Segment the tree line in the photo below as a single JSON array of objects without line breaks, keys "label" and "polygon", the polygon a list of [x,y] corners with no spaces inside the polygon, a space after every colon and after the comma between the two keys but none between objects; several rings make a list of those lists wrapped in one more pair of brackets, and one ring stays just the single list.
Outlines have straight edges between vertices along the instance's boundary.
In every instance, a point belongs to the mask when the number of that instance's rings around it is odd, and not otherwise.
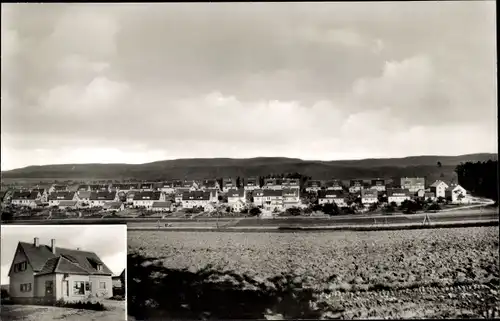
[{"label": "tree line", "polygon": [[498,204],[498,161],[489,160],[485,162],[470,162],[462,163],[456,167],[455,171],[458,177],[458,181],[461,186],[472,193],[474,195],[488,198],[493,200]]}]

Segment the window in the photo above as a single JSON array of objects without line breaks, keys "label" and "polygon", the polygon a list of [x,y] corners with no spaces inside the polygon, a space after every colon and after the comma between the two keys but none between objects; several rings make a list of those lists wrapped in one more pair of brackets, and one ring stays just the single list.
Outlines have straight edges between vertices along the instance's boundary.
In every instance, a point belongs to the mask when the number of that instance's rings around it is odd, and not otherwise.
[{"label": "window", "polygon": [[85,282],[85,291],[90,292],[91,290],[91,282]]},{"label": "window", "polygon": [[45,288],[46,294],[53,294],[53,281],[45,281]]},{"label": "window", "polygon": [[31,283],[27,283],[25,284],[20,284],[20,291],[23,292],[30,292],[31,290]]},{"label": "window", "polygon": [[26,270],[27,268],[27,262],[19,262],[21,263],[16,263],[14,266],[14,272],[21,272]]},{"label": "window", "polygon": [[106,282],[100,282],[99,284],[99,288],[102,289],[106,289]]},{"label": "window", "polygon": [[76,295],[84,295],[85,293],[84,282],[82,281],[75,281],[74,284],[74,289],[73,294]]}]

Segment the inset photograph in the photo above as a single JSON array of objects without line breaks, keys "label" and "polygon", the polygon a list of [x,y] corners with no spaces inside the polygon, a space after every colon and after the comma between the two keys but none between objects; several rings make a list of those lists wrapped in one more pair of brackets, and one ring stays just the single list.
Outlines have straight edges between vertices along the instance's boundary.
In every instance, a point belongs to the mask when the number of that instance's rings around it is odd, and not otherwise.
[{"label": "inset photograph", "polygon": [[108,225],[13,225],[1,226],[1,320],[35,320],[39,321],[58,320],[74,321],[93,320],[126,320],[126,277],[127,247],[127,225]]}]

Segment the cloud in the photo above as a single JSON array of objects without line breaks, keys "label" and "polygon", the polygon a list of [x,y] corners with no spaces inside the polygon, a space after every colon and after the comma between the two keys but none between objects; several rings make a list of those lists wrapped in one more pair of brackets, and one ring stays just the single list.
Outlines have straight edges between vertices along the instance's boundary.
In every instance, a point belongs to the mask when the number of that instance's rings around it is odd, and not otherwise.
[{"label": "cloud", "polygon": [[[320,4],[316,6],[270,4],[126,4],[8,5],[7,23],[2,20],[2,39],[8,38],[9,65],[2,72],[2,152],[2,168],[58,162],[136,162],[181,157],[244,157],[274,155],[325,159],[407,155],[435,152],[457,154],[496,151],[496,144],[489,136],[496,137],[496,90],[495,19],[492,4],[487,2],[414,3],[410,8],[398,3],[353,4],[349,3]],[[475,131],[473,140],[458,140],[450,131]],[[404,142],[400,137],[414,142],[413,146]]]}]

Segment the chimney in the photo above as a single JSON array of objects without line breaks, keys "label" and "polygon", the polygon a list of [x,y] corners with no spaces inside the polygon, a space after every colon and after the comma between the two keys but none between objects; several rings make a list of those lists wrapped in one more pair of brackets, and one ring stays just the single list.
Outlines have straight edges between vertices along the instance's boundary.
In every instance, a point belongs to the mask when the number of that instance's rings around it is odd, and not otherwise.
[{"label": "chimney", "polygon": [[34,239],[34,245],[35,247],[39,247],[39,239],[40,238],[36,237]]},{"label": "chimney", "polygon": [[51,250],[54,255],[56,251],[55,250],[55,239],[51,239]]}]

